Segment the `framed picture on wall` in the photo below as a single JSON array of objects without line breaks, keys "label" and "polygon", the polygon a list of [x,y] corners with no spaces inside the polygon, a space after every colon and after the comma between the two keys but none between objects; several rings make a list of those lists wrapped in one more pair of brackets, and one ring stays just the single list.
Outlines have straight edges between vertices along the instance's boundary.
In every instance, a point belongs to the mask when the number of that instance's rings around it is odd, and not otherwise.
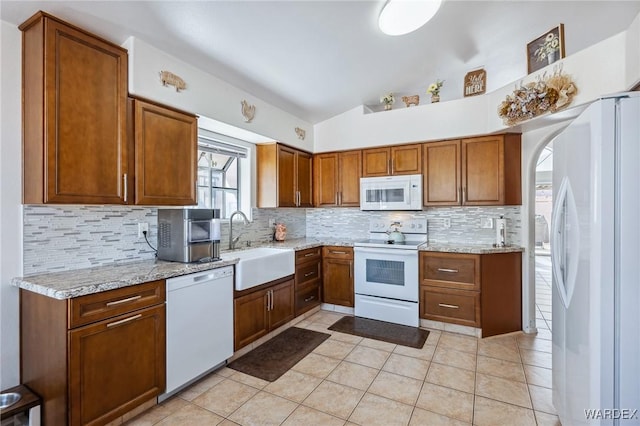
[{"label": "framed picture on wall", "polygon": [[528,74],[532,73],[565,57],[564,34],[564,28],[563,24],[559,24],[558,26],[548,31],[534,40],[527,44],[527,52]]}]

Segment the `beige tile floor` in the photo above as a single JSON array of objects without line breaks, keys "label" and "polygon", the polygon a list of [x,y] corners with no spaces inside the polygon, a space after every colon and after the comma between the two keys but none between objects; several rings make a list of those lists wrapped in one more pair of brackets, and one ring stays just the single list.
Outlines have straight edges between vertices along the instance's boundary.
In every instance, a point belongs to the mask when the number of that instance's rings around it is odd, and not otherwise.
[{"label": "beige tile floor", "polygon": [[332,336],[276,381],[271,383],[225,368],[218,370],[176,396],[129,421],[127,425],[333,425],[559,425],[551,400],[551,378],[550,333],[544,328],[536,337],[520,333],[483,339],[432,330],[424,348],[415,349],[330,331],[326,328],[341,317],[338,313],[321,311],[296,325],[328,333]]}]

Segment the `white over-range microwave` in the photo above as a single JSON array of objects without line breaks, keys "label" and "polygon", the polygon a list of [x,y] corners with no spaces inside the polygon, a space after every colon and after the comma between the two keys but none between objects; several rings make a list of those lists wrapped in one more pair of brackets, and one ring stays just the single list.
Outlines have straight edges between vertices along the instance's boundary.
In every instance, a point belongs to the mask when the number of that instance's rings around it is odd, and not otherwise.
[{"label": "white over-range microwave", "polygon": [[422,210],[422,175],[418,174],[414,175],[406,175],[360,178],[360,210],[386,210],[390,211],[399,210]]}]

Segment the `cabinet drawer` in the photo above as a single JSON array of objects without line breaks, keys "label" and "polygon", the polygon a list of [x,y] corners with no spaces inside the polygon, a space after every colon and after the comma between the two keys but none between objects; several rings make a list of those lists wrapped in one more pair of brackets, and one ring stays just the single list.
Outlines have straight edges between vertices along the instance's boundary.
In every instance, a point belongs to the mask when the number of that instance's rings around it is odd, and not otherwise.
[{"label": "cabinet drawer", "polygon": [[421,317],[427,319],[431,320],[448,322],[467,326],[480,327],[480,293],[468,291],[443,289],[421,286],[420,293],[420,309]]},{"label": "cabinet drawer", "polygon": [[353,250],[351,247],[333,246],[327,246],[323,248],[323,258],[342,259],[346,259],[353,260]]},{"label": "cabinet drawer", "polygon": [[420,263],[421,284],[438,287],[451,288],[466,290],[480,291],[480,264],[478,255],[456,254],[435,253],[421,252]]},{"label": "cabinet drawer", "polygon": [[308,285],[299,290],[295,291],[295,315],[297,316],[307,311],[320,304],[320,286],[319,281],[310,285]]},{"label": "cabinet drawer", "polygon": [[321,261],[319,260],[312,263],[307,263],[302,265],[296,266],[295,275],[295,283],[296,289],[303,284],[308,283],[314,280],[319,280],[321,277]]},{"label": "cabinet drawer", "polygon": [[137,285],[93,294],[70,299],[69,310],[69,318],[70,328],[91,323],[157,304],[164,303],[165,299],[165,280],[158,280]]},{"label": "cabinet drawer", "polygon": [[316,260],[321,260],[322,252],[322,247],[309,248],[311,249],[300,250],[295,252],[295,263],[296,265],[309,262]]}]

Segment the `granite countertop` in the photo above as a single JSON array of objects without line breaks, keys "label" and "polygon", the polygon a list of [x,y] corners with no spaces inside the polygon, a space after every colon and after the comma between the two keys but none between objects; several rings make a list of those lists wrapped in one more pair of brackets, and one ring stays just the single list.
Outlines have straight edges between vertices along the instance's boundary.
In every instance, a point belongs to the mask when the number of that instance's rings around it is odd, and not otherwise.
[{"label": "granite countertop", "polygon": [[444,252],[451,253],[482,254],[512,253],[513,252],[523,252],[525,248],[518,246],[510,246],[498,247],[490,245],[463,245],[457,244],[435,243],[428,243],[419,247],[420,251]]},{"label": "granite countertop", "polygon": [[95,293],[129,286],[146,282],[174,277],[236,264],[238,259],[228,259],[220,261],[187,264],[183,263],[154,260],[141,261],[115,264],[75,270],[40,274],[16,278],[12,279],[12,285],[53,298],[62,300]]},{"label": "granite countertop", "polygon": [[[258,247],[266,247],[288,249],[296,251],[322,246],[334,246],[353,247],[357,240],[344,238],[298,238],[279,242],[275,241],[230,251],[225,251],[221,253],[223,260],[211,262],[189,264],[157,260],[151,260],[123,263],[118,263],[90,268],[17,277],[12,280],[12,285],[53,298],[62,300],[161,279],[165,279],[236,264],[239,259],[234,257],[233,253]],[[517,246],[495,247],[487,245],[467,245],[432,243],[427,243],[420,247],[419,251],[433,251],[455,253],[484,254],[516,252],[525,251],[522,247]]]}]

